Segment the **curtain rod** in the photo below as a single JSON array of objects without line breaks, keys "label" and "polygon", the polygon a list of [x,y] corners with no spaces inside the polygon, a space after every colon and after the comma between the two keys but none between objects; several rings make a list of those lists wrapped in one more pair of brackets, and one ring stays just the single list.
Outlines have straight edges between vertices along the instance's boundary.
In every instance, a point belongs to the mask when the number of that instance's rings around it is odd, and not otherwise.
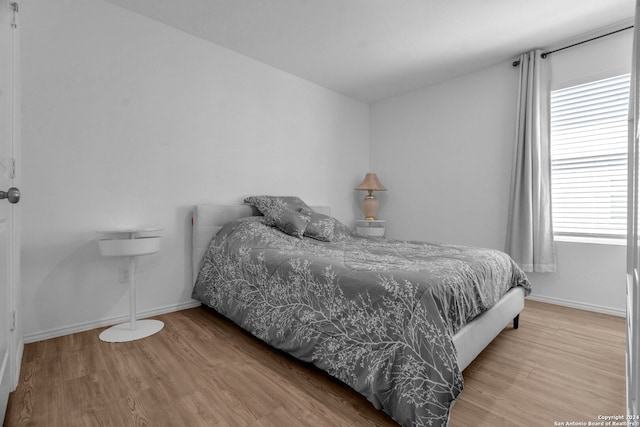
[{"label": "curtain rod", "polygon": [[[632,25],[627,27],[623,28],[595,37],[582,41],[566,46],[551,51],[543,52],[541,55],[542,58],[546,58],[549,55],[553,53],[567,49],[586,43],[614,34],[630,29],[635,27]],[[520,60],[515,60],[512,64],[513,68],[520,64]]]}]

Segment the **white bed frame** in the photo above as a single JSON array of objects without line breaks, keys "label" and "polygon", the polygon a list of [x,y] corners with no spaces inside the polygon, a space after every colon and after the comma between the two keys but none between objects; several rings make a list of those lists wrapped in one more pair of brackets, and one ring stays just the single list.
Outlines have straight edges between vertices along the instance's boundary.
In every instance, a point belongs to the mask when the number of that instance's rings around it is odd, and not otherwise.
[{"label": "white bed frame", "polygon": [[[453,342],[458,352],[458,362],[461,371],[465,369],[496,336],[513,320],[514,328],[518,327],[518,317],[524,306],[524,291],[520,286],[509,291],[495,306],[466,325],[454,335]],[[195,281],[205,253],[211,240],[225,224],[233,220],[259,214],[251,205],[224,205],[202,204],[195,206],[193,213],[192,261],[193,267],[193,283]],[[315,211],[321,213],[330,215],[330,208],[323,206],[311,206]]]}]

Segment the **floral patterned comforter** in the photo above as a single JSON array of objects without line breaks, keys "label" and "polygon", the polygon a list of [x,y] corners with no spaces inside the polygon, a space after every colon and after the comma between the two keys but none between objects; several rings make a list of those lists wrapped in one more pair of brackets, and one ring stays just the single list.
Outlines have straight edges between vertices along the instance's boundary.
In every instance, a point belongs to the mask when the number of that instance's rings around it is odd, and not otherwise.
[{"label": "floral patterned comforter", "polygon": [[463,379],[458,367],[452,337],[464,324],[491,307],[512,287],[523,286],[529,294],[530,286],[524,274],[506,254],[493,250],[412,242],[364,238],[353,236],[331,243],[293,237],[264,224],[263,217],[251,217],[235,221],[225,226],[211,242],[193,291],[194,298],[213,308],[262,340],[302,360],[310,362],[349,385],[404,426],[447,426],[450,407],[463,388]]}]

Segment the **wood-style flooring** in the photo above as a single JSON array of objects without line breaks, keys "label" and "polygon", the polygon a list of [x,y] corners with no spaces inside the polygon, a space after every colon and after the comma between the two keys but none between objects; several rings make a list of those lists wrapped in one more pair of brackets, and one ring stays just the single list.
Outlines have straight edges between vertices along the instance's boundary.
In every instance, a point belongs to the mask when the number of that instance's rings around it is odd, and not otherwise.
[{"label": "wood-style flooring", "polygon": [[[212,311],[201,307],[156,317],[166,323],[165,329],[152,337],[129,343],[103,343],[97,338],[101,330],[94,330],[25,345],[18,389],[10,395],[4,426],[234,426],[395,426],[394,422],[351,389],[314,368],[267,346]],[[581,421],[598,421],[598,415],[616,415],[625,413],[625,320],[620,318],[541,303],[528,300],[520,318],[520,329],[507,327],[464,372],[465,386],[452,411],[450,426],[554,426],[554,422]]]}]

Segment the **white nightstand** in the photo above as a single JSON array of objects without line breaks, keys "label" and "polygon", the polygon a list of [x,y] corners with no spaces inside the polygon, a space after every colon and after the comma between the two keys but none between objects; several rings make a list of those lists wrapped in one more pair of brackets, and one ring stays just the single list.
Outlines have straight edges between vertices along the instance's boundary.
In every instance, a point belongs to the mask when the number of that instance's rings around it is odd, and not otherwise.
[{"label": "white nightstand", "polygon": [[385,220],[356,220],[356,233],[359,235],[369,237],[385,237]]},{"label": "white nightstand", "polygon": [[161,321],[149,319],[137,320],[136,307],[136,288],[135,283],[136,261],[139,256],[154,254],[160,250],[161,228],[133,228],[131,229],[121,229],[98,231],[106,237],[98,241],[100,253],[107,257],[126,257],[129,261],[129,267],[127,273],[130,298],[129,315],[130,321],[113,326],[101,332],[99,339],[106,342],[128,342],[148,337],[162,330],[165,324]]}]

